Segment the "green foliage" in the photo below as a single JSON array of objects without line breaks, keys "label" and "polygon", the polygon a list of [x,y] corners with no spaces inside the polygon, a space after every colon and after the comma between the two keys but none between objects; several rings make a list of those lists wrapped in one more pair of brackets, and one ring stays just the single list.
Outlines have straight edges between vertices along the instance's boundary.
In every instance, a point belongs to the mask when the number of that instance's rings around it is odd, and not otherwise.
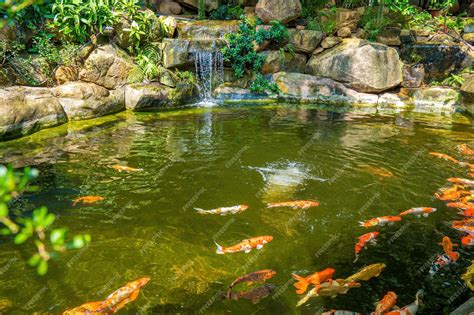
[{"label": "green foliage", "polygon": [[104,27],[113,25],[116,20],[116,16],[113,11],[113,0],[87,0],[83,1],[79,0],[55,0],[55,3],[53,4],[52,11],[55,16],[52,26],[58,29],[67,40],[71,41],[86,42],[90,35],[102,32]]},{"label": "green foliage", "polygon": [[206,13],[205,0],[198,0],[198,19],[202,20],[206,18]]},{"label": "green foliage", "polygon": [[336,12],[334,6],[332,10],[323,10],[318,12],[314,17],[308,18],[307,23],[307,29],[312,30],[321,31],[327,34],[333,34],[336,29]]},{"label": "green foliage", "polygon": [[[50,229],[57,217],[53,214],[48,212],[47,207],[42,207],[38,208],[32,212],[31,216],[12,216],[9,206],[15,198],[25,192],[32,191],[35,187],[28,186],[29,182],[33,179],[38,176],[38,170],[27,168],[21,173],[14,172],[12,168],[8,168],[0,165],[0,234],[7,237],[12,237],[15,244],[20,245],[26,243],[29,239],[36,247],[37,252],[30,257],[28,261],[29,266],[36,267],[38,275],[43,275],[47,273],[49,260],[57,257],[60,253],[70,249],[78,249],[87,245],[91,239],[89,235],[76,235],[70,240],[67,239],[67,228],[62,228]],[[49,231],[49,238],[47,235]]]},{"label": "green foliage", "polygon": [[329,1],[330,0],[303,0],[301,1],[302,5],[302,16],[306,18],[313,18],[317,16],[321,10]]},{"label": "green foliage", "polygon": [[4,0],[0,2],[0,29],[7,23],[12,23],[16,19],[19,12],[26,12],[29,8],[38,4],[42,4],[45,0]]},{"label": "green foliage", "polygon": [[387,28],[386,27],[392,23],[392,20],[383,14],[383,8],[379,7],[379,8],[370,7],[365,10],[364,14],[361,19],[360,24],[364,30],[368,33],[369,40],[375,40],[378,34]]},{"label": "green foliage", "polygon": [[250,86],[250,90],[255,93],[260,93],[258,94],[264,93],[267,91],[277,94],[280,92],[279,88],[275,83],[271,83],[266,79],[264,77],[261,73],[256,73],[255,78],[252,82]]},{"label": "green foliage", "polygon": [[238,78],[242,78],[246,72],[251,72],[255,73],[255,79],[251,86],[251,90],[259,93],[263,90],[267,90],[271,92],[275,92],[277,87],[270,85],[267,81],[266,85],[263,81],[266,81],[261,74],[261,70],[265,62],[265,57],[261,54],[257,53],[254,48],[254,41],[259,44],[268,41],[275,43],[282,43],[289,37],[288,32],[280,22],[272,22],[272,26],[269,30],[261,29],[257,32],[256,25],[251,23],[247,18],[239,25],[239,31],[234,33],[229,34],[225,37],[227,44],[222,50],[225,61],[230,63],[235,74]]},{"label": "green foliage", "polygon": [[359,7],[365,7],[369,5],[369,1],[365,0],[339,0],[335,2],[338,7],[348,8],[346,9],[351,9]]},{"label": "green foliage", "polygon": [[221,5],[218,9],[213,11],[210,15],[210,19],[213,20],[236,20],[241,19],[244,13],[243,7],[236,5],[237,6]]},{"label": "green foliage", "polygon": [[159,74],[159,70],[158,66],[160,62],[161,57],[159,51],[154,45],[148,45],[143,48],[138,50],[135,59],[136,64],[136,68],[129,74],[128,81],[131,83],[141,82],[144,81],[149,82],[153,80],[158,78]]},{"label": "green foliage", "polygon": [[193,85],[197,84],[197,81],[194,73],[190,71],[182,71],[176,70],[174,73],[174,79],[178,82],[182,83],[186,83],[193,84]]},{"label": "green foliage", "polygon": [[441,85],[445,85],[457,88],[460,88],[464,82],[465,80],[465,78],[459,75],[455,74],[451,74],[448,78],[444,79],[441,83]]},{"label": "green foliage", "polygon": [[429,8],[432,9],[448,10],[450,8],[456,3],[456,0],[429,0],[428,5]]},{"label": "green foliage", "polygon": [[268,41],[272,44],[280,45],[289,39],[289,32],[287,28],[281,22],[277,21],[270,21],[271,27],[267,30],[261,27],[255,34],[255,41],[260,45]]}]

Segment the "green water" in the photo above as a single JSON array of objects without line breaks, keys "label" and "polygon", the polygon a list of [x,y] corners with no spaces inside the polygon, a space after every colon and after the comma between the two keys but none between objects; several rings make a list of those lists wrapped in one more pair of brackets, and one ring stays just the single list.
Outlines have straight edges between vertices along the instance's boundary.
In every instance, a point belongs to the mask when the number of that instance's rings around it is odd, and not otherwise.
[{"label": "green water", "polygon": [[[473,140],[473,123],[463,116],[441,117],[404,115],[374,116],[357,113],[337,113],[316,108],[243,107],[239,108],[192,109],[173,113],[122,114],[84,123],[74,123],[43,131],[26,138],[0,144],[1,163],[9,162],[18,167],[32,164],[40,170],[39,191],[21,198],[15,205],[27,211],[44,204],[58,216],[57,226],[68,226],[73,233],[90,233],[92,244],[85,249],[69,252],[51,264],[47,276],[39,277],[25,262],[33,248],[15,246],[7,239],[2,240],[0,255],[0,300],[9,299],[13,304],[7,314],[57,313],[86,302],[100,300],[119,287],[141,276],[149,276],[151,280],[134,303],[128,305],[123,313],[296,314],[313,314],[322,309],[343,309],[364,312],[372,311],[374,303],[390,289],[399,295],[399,306],[411,303],[418,288],[425,291],[424,306],[418,314],[443,314],[453,310],[471,295],[459,279],[473,255],[467,248],[460,248],[461,257],[457,264],[446,268],[430,280],[427,265],[442,248],[437,244],[445,234],[458,243],[461,235],[449,228],[447,222],[457,217],[455,212],[432,198],[434,192],[445,184],[448,177],[465,175],[465,169],[427,155],[431,150],[458,156],[454,146]],[[382,262],[388,266],[380,276],[336,298],[316,298],[299,308],[295,307],[298,297],[290,280],[290,273],[308,274],[329,267],[336,269],[335,278],[345,278],[366,264]],[[248,300],[221,300],[219,293],[237,277],[261,269],[274,269],[278,274],[268,282],[280,286],[275,294],[254,305]],[[384,215],[393,215],[414,206],[434,206],[439,210],[428,218],[408,218],[400,223],[380,228],[366,229],[358,226],[358,221]],[[271,234],[275,239],[258,252],[217,255],[213,239],[224,245],[232,245],[245,238]],[[265,208],[265,202],[316,198],[322,205],[305,211]],[[249,204],[247,212],[232,216],[205,216],[196,214],[192,207],[207,208]],[[381,231],[378,244],[363,251],[358,261],[354,263],[354,245],[358,236],[373,230]],[[71,200],[82,195],[100,195],[107,199],[97,204],[72,206]],[[110,167],[118,162],[145,169],[137,173],[119,173]],[[376,170],[381,168],[394,174],[390,177],[378,176]],[[258,168],[266,169],[264,178]]]}]

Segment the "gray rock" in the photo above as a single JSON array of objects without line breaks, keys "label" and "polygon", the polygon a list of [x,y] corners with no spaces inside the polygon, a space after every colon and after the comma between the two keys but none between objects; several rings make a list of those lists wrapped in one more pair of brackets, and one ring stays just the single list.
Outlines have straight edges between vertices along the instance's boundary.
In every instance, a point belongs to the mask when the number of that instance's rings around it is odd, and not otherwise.
[{"label": "gray rock", "polygon": [[300,0],[259,0],[255,8],[255,11],[258,16],[265,24],[269,24],[270,22],[275,20],[285,24],[291,21],[296,19],[300,16],[302,12],[302,8]]},{"label": "gray rock", "polygon": [[351,38],[352,39],[344,39],[343,43],[331,49],[326,50],[322,53],[311,57],[306,66],[306,73],[318,76],[326,77],[344,83],[348,86],[360,92],[369,93],[378,93],[398,86],[402,80],[401,64],[396,50],[385,45],[377,43],[373,43],[363,40]]},{"label": "gray rock", "polygon": [[451,315],[471,315],[474,311],[474,297],[472,297],[464,303],[455,310],[454,311],[449,314]]},{"label": "gray rock", "polygon": [[400,36],[401,30],[397,28],[387,28],[387,29],[380,33],[377,37],[377,42],[387,45],[392,46],[400,46],[401,44]]},{"label": "gray rock", "polygon": [[311,54],[317,47],[320,43],[323,37],[323,33],[319,31],[305,30],[290,29],[289,32],[290,38],[290,42],[294,47],[296,52]]},{"label": "gray rock", "polygon": [[165,2],[160,4],[159,8],[159,12],[162,14],[169,15],[178,15],[181,13],[182,9],[181,5],[179,3],[169,1],[171,2]]},{"label": "gray rock", "polygon": [[121,89],[110,91],[103,87],[93,83],[81,82],[71,82],[51,89],[52,94],[57,98],[64,109],[69,120],[84,120],[103,116],[115,113],[125,109],[124,100],[123,89]]},{"label": "gray rock", "polygon": [[91,82],[109,89],[115,89],[127,83],[128,77],[131,70],[135,68],[132,58],[121,49],[113,45],[105,45],[97,48],[91,53],[85,62],[84,67],[80,72],[79,77],[82,81]]},{"label": "gray rock", "polygon": [[179,39],[186,39],[197,40],[201,39],[208,40],[217,39],[222,40],[226,34],[234,33],[238,31],[239,27],[240,21],[233,21],[203,20],[201,21],[181,21],[177,22],[177,33]]},{"label": "gray rock", "polygon": [[62,107],[58,101],[47,88],[38,88],[17,86],[4,89],[0,89],[0,139],[5,140],[24,136],[45,128],[56,126],[67,122],[67,118]]},{"label": "gray rock", "polygon": [[423,83],[425,75],[425,72],[423,64],[417,63],[419,64],[405,64],[403,67],[403,80],[401,85],[404,87],[409,88],[416,88],[420,87]]},{"label": "gray rock", "polygon": [[303,73],[304,72],[307,59],[306,55],[295,53],[296,54],[287,53],[283,53],[279,51],[266,51],[259,53],[266,57],[266,60],[262,68],[262,73],[267,74],[275,73],[280,71],[299,72]]},{"label": "gray rock", "polygon": [[184,66],[193,64],[191,58],[189,54],[189,50],[190,44],[188,40],[178,39],[164,39],[162,43],[162,55],[163,67],[168,68],[182,67]]}]

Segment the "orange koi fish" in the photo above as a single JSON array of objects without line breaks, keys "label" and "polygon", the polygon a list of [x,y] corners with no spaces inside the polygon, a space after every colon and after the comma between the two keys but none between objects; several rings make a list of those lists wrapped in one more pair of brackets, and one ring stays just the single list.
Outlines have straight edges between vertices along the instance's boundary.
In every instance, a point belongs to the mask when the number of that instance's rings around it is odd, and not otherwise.
[{"label": "orange koi fish", "polygon": [[463,246],[470,246],[474,245],[474,235],[468,234],[470,235],[465,236],[461,238],[461,242]]},{"label": "orange koi fish", "polygon": [[105,314],[112,314],[123,308],[127,304],[134,301],[138,297],[141,288],[149,282],[150,278],[144,277],[132,282],[120,288],[108,296],[104,301],[100,302],[93,302],[87,303],[68,311],[64,312],[63,315],[76,315]]},{"label": "orange koi fish", "polygon": [[474,215],[474,209],[472,208],[470,208],[463,211],[457,213],[459,214],[467,217],[473,217]]},{"label": "orange koi fish", "polygon": [[468,186],[474,186],[474,180],[472,180],[461,178],[449,178],[448,181],[454,183],[463,185]]},{"label": "orange koi fish", "polygon": [[445,201],[453,200],[457,200],[463,197],[471,194],[471,192],[470,191],[462,190],[458,190],[460,191],[444,192],[441,195],[437,193],[435,193],[435,197],[440,200]]},{"label": "orange koi fish", "polygon": [[273,240],[273,236],[260,236],[252,238],[243,240],[239,243],[235,245],[228,247],[224,247],[216,243],[217,247],[216,253],[221,254],[241,252],[249,253],[253,248],[258,250],[262,248],[266,244]]},{"label": "orange koi fish", "polygon": [[368,221],[359,221],[360,226],[369,227],[377,226],[378,225],[382,226],[386,224],[391,224],[394,222],[400,221],[403,219],[399,216],[382,216],[384,217],[379,217],[367,220]]},{"label": "orange koi fish", "polygon": [[134,168],[117,164],[112,166],[110,166],[114,169],[120,172],[134,172],[143,171],[143,169],[141,168]]},{"label": "orange koi fish", "polygon": [[416,294],[416,300],[412,303],[401,308],[400,309],[394,310],[384,313],[384,315],[415,315],[418,311],[419,306],[421,302],[421,297],[423,293],[423,290],[419,290]]},{"label": "orange koi fish", "polygon": [[376,305],[375,313],[376,315],[380,315],[391,310],[395,305],[397,301],[398,297],[393,291],[389,291]]},{"label": "orange koi fish", "polygon": [[457,146],[457,150],[458,149],[460,153],[467,155],[474,155],[474,150],[470,149],[467,145],[468,144],[461,144]]},{"label": "orange koi fish", "polygon": [[354,261],[355,262],[357,261],[358,257],[358,255],[363,248],[369,243],[375,244],[376,242],[376,238],[379,234],[379,232],[371,232],[363,235],[358,238],[358,243],[356,243],[355,248],[355,253],[356,257]]},{"label": "orange koi fish", "polygon": [[438,244],[442,245],[442,246],[445,253],[447,255],[451,258],[451,260],[455,261],[458,259],[459,255],[459,253],[453,251],[453,247],[458,245],[452,243],[449,237],[445,236],[444,236],[441,243]]},{"label": "orange koi fish", "polygon": [[326,312],[320,314],[322,315],[361,315],[361,313],[354,312],[350,311],[340,310],[333,310],[329,311]]},{"label": "orange koi fish", "polygon": [[474,235],[474,226],[464,225],[454,225],[456,226],[452,226],[452,228],[458,230],[458,231],[467,233],[471,235]]},{"label": "orange koi fish", "polygon": [[461,162],[456,159],[446,154],[434,152],[430,152],[429,154],[439,158],[447,160],[457,164],[458,164]]},{"label": "orange koi fish", "polygon": [[457,202],[450,202],[452,203],[447,203],[447,206],[450,207],[461,209],[463,210],[474,209],[474,202],[473,204],[469,203]]},{"label": "orange koi fish", "polygon": [[412,214],[416,216],[420,216],[423,215],[424,217],[428,217],[430,213],[436,212],[437,209],[436,208],[424,207],[417,207],[406,210],[400,213],[399,216],[404,216],[410,214]]},{"label": "orange koi fish", "polygon": [[262,270],[253,272],[240,277],[233,281],[229,287],[229,289],[233,288],[236,285],[243,282],[248,283],[246,284],[251,285],[256,282],[264,282],[269,279],[270,279],[276,275],[276,273],[274,270],[266,269],[267,270]]},{"label": "orange koi fish", "polygon": [[459,221],[452,221],[452,226],[459,226],[461,225],[474,226],[474,218],[468,218],[470,219],[466,219]]},{"label": "orange koi fish", "polygon": [[267,206],[268,208],[281,207],[288,207],[296,209],[298,208],[301,209],[307,209],[312,207],[316,207],[320,205],[320,203],[316,201],[308,200],[300,200],[296,201],[279,202],[275,203],[268,203]]},{"label": "orange koi fish", "polygon": [[205,210],[200,208],[194,208],[198,213],[203,214],[217,214],[223,216],[224,216],[228,214],[234,214],[242,212],[248,209],[248,205],[237,205],[239,206],[226,207],[222,207],[214,209],[209,210]]},{"label": "orange koi fish", "polygon": [[309,284],[314,284],[318,289],[322,283],[328,281],[332,284],[332,277],[335,272],[335,269],[329,268],[324,269],[324,270],[317,272],[305,277],[300,276],[296,274],[292,274],[292,277],[298,282],[293,285],[297,288],[296,293],[298,294],[302,294],[306,291]]},{"label": "orange koi fish", "polygon": [[99,196],[82,196],[84,197],[79,197],[73,200],[73,206],[75,206],[79,203],[90,204],[100,201],[104,200],[106,198]]}]

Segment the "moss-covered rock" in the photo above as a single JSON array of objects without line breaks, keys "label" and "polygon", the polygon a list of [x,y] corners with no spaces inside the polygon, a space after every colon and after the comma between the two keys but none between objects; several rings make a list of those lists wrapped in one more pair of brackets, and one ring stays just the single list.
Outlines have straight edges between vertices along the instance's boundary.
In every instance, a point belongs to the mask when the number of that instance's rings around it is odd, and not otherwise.
[{"label": "moss-covered rock", "polygon": [[41,129],[52,127],[67,122],[66,114],[58,101],[47,88],[40,88],[16,86],[0,90],[0,139],[4,140],[24,136],[32,133]]},{"label": "moss-covered rock", "polygon": [[128,109],[135,111],[152,111],[168,109],[196,101],[197,91],[194,85],[183,83],[177,83],[175,88],[173,88],[156,83],[149,84],[134,84],[126,86],[125,91],[125,104]]},{"label": "moss-covered rock", "polygon": [[182,67],[188,65],[192,65],[192,61],[189,54],[189,50],[190,44],[189,40],[179,39],[164,39],[162,43],[162,60],[164,68],[168,68]]},{"label": "moss-covered rock", "polygon": [[262,68],[262,74],[269,74],[278,72],[282,71],[295,72],[304,72],[307,59],[306,55],[297,53],[294,54],[286,52],[276,51],[266,51],[259,53],[266,57],[265,63]]},{"label": "moss-covered rock", "polygon": [[200,39],[223,39],[226,34],[234,33],[238,31],[240,22],[236,20],[232,21],[203,20],[201,21],[181,21],[177,22],[177,32],[178,38],[183,39],[199,40]]},{"label": "moss-covered rock", "polygon": [[309,54],[313,52],[317,47],[320,43],[322,39],[324,34],[319,31],[306,30],[290,29],[289,32],[290,38],[290,42],[294,47],[296,52],[304,53]]}]

